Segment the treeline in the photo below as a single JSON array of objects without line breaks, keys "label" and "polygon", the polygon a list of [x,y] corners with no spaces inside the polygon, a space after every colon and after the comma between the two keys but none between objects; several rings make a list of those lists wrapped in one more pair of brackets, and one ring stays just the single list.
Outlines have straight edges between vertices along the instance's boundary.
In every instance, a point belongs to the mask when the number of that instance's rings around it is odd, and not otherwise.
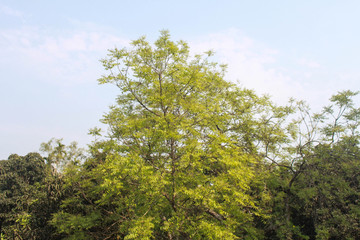
[{"label": "treeline", "polygon": [[165,30],[152,46],[143,38],[133,41],[131,49],[112,49],[102,63],[108,74],[99,79],[100,84],[112,83],[120,90],[115,103],[101,121],[109,127],[105,135],[100,128],[91,129],[89,133],[95,138],[86,151],[78,148],[75,143],[65,146],[61,140],[54,139],[41,145],[42,156],[37,153],[30,153],[25,156],[11,155],[8,160],[0,161],[0,219],[1,239],[256,239],[360,239],[360,156],[359,139],[360,109],[355,106],[353,98],[358,93],[344,90],[331,97],[330,104],[319,113],[312,113],[304,102],[292,100],[285,106],[278,106],[265,96],[258,96],[252,91],[237,86],[224,80],[225,67],[212,62],[208,58],[213,54],[191,56],[187,45],[184,41],[173,42]]}]

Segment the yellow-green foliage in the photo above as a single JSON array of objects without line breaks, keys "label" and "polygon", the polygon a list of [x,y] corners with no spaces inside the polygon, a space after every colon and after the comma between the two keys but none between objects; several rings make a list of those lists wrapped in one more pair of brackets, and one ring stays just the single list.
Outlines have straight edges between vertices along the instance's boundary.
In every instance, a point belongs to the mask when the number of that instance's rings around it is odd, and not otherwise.
[{"label": "yellow-green foliage", "polygon": [[[75,226],[89,238],[150,239],[252,239],[261,238],[261,231],[256,231],[254,219],[265,217],[265,212],[258,206],[264,206],[267,192],[260,182],[265,175],[258,172],[263,156],[279,144],[287,141],[284,125],[286,117],[292,111],[291,107],[276,107],[265,97],[259,97],[252,91],[240,88],[224,80],[225,67],[209,61],[212,53],[191,57],[186,43],[182,41],[176,42],[171,41],[168,32],[163,31],[153,46],[143,38],[132,42],[132,49],[116,49],[110,50],[107,58],[102,60],[103,65],[109,73],[98,80],[101,84],[110,83],[120,88],[116,103],[101,121],[109,126],[108,134],[109,140],[97,141],[91,146],[92,155],[77,172],[73,170],[69,174],[66,184],[74,193],[70,199],[63,202],[64,213],[56,213],[53,223],[58,229],[71,235],[71,218],[64,214],[83,217],[78,220],[85,224]],[[92,217],[94,211],[98,213],[101,223]],[[94,133],[99,138],[99,131],[94,129]]]}]

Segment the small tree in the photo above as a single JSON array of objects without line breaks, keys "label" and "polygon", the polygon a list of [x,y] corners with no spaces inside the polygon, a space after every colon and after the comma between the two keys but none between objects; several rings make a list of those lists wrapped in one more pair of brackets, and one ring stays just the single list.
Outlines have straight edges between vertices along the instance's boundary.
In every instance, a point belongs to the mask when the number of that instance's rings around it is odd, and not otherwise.
[{"label": "small tree", "polygon": [[77,142],[72,142],[68,145],[63,144],[63,139],[57,139],[53,138],[47,142],[42,143],[40,147],[40,151],[46,154],[45,159],[48,166],[53,172],[58,174],[62,173],[69,164],[79,164],[85,159],[84,150],[78,147]]}]

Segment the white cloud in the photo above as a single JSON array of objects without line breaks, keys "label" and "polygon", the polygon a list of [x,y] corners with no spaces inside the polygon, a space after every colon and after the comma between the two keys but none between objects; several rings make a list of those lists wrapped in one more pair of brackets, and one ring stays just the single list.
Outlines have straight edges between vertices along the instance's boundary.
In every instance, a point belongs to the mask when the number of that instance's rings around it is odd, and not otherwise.
[{"label": "white cloud", "polygon": [[[349,74],[342,74],[333,70],[328,66],[322,65],[316,61],[304,57],[300,57],[292,53],[284,52],[280,49],[274,49],[246,35],[240,31],[235,29],[219,32],[196,38],[190,42],[191,49],[196,53],[202,53],[209,50],[215,51],[215,57],[214,61],[227,64],[228,68],[227,79],[233,82],[239,83],[242,87],[253,89],[260,94],[269,94],[276,103],[285,104],[291,97],[308,102],[311,107],[314,111],[320,111],[322,107],[329,104],[328,99],[339,90],[348,89],[356,90],[360,78],[358,72]],[[305,68],[298,67],[300,65],[304,66]]]},{"label": "white cloud", "polygon": [[14,17],[23,18],[24,16],[23,12],[22,12],[18,10],[13,9],[7,6],[1,5],[0,6],[0,12],[6,15]]},{"label": "white cloud", "polygon": [[304,58],[302,58],[298,60],[298,63],[303,66],[305,66],[309,68],[319,68],[322,66],[319,63],[313,60],[311,60]]},{"label": "white cloud", "polygon": [[32,27],[26,27],[16,30],[8,30],[0,32],[0,50],[4,56],[8,57],[1,60],[5,64],[17,65],[27,71],[31,74],[40,78],[45,81],[51,81],[56,84],[67,85],[76,84],[95,79],[100,76],[101,65],[98,60],[105,57],[107,49],[113,48],[116,46],[121,47],[128,44],[128,40],[116,36],[105,32],[95,31],[73,31],[65,33],[51,33],[46,30]]},{"label": "white cloud", "polygon": [[231,29],[226,31],[221,32],[202,37],[192,41],[190,45],[195,52],[203,52],[210,49],[215,51],[216,61],[227,64],[228,68],[227,78],[234,82],[238,82],[244,87],[254,89],[259,93],[272,95],[274,99],[279,102],[284,103],[291,97],[301,95],[303,89],[301,85],[291,77],[288,70],[281,67],[278,63],[278,50],[270,48],[259,42],[243,34],[242,32],[235,29]]}]

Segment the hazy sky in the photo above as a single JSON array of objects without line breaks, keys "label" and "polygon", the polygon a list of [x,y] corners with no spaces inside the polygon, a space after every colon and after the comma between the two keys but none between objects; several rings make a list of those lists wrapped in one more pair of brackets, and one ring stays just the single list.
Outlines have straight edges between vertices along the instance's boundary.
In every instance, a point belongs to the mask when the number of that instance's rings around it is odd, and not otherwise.
[{"label": "hazy sky", "polygon": [[99,60],[106,57],[107,49],[126,46],[131,41],[145,34],[151,42],[159,36],[159,30],[168,29],[174,40],[186,40],[194,52],[202,52],[210,49],[216,52],[215,61],[228,64],[228,80],[256,90],[260,94],[269,93],[276,102],[283,103],[290,97],[306,100],[315,110],[327,104],[330,96],[340,90],[360,90],[360,0],[279,1],[203,0],[191,1],[151,0],[86,1],[0,0],[0,159],[7,159],[10,153],[25,154],[39,149],[39,145],[53,137],[64,138],[65,144],[76,140],[83,146],[92,141],[87,134],[89,128],[100,125],[98,121],[113,102],[118,92],[115,86],[97,85],[97,80],[104,72]]}]

